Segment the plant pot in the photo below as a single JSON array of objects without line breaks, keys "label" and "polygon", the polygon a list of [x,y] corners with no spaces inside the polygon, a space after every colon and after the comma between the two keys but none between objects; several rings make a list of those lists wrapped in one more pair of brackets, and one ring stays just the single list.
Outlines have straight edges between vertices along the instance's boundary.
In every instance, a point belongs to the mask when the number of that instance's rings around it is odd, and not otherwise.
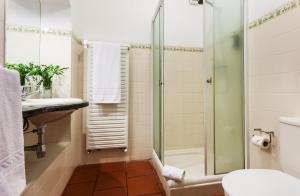
[{"label": "plant pot", "polygon": [[27,97],[28,97],[39,94],[40,92],[40,86],[38,85],[28,85],[26,86],[21,86],[22,95],[20,96],[22,96],[22,100],[25,101]]},{"label": "plant pot", "polygon": [[52,98],[52,78],[43,78],[43,85],[42,98]]},{"label": "plant pot", "polygon": [[52,98],[52,87],[48,88],[43,87],[42,93],[41,96],[43,98]]}]

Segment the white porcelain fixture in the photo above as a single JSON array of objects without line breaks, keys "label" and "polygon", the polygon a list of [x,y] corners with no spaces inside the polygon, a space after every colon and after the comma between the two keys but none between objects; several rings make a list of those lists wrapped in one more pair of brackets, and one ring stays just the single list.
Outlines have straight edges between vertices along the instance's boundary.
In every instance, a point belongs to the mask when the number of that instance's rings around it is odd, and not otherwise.
[{"label": "white porcelain fixture", "polygon": [[228,174],[223,178],[222,183],[226,196],[277,196],[300,195],[300,157],[298,156],[300,149],[300,144],[299,140],[300,136],[300,118],[295,118],[282,117],[280,120],[279,140],[280,142],[280,160],[283,172],[275,170],[252,169],[246,170],[239,170],[232,172]]},{"label": "white porcelain fixture", "polygon": [[[53,107],[63,105],[68,105],[84,103],[82,99],[74,98],[50,98],[48,99],[26,99],[28,100],[22,102],[22,106],[25,107],[39,108],[42,107]],[[48,123],[56,121],[65,117],[71,114],[74,110],[75,109],[71,109],[69,110],[65,110],[49,112],[39,114],[28,118],[34,125],[38,127],[43,126]]]}]

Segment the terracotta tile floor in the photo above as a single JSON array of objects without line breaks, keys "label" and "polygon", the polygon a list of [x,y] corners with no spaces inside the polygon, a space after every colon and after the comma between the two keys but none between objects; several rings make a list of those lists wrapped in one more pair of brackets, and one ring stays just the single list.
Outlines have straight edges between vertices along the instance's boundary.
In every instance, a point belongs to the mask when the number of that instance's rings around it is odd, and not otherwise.
[{"label": "terracotta tile floor", "polygon": [[141,195],[146,196],[164,196],[165,194],[157,176],[152,166],[149,161],[135,161],[127,163],[123,162],[88,165],[79,166],[75,170],[70,180],[63,193],[63,196],[137,196]]}]

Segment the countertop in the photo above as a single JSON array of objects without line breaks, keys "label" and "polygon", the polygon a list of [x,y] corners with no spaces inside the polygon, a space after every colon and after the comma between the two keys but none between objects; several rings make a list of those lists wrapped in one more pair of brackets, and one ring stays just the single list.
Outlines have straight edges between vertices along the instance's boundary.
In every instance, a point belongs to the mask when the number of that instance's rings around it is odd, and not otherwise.
[{"label": "countertop", "polygon": [[71,103],[63,103],[47,105],[22,105],[23,118],[26,118],[41,114],[46,113],[58,111],[71,110],[75,110],[80,108],[87,107],[89,104],[89,102],[84,100],[81,101],[83,102]]}]

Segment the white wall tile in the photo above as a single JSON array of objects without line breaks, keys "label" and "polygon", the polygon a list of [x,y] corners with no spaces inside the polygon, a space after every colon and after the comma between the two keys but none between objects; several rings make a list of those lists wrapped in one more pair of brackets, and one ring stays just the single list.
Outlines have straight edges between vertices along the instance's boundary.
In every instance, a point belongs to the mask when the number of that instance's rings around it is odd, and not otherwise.
[{"label": "white wall tile", "polygon": [[300,13],[300,8],[296,8],[283,15],[249,31],[249,83],[250,128],[261,128],[275,132],[274,142],[270,150],[261,150],[250,143],[250,168],[271,168],[280,169],[279,153],[280,141],[278,141],[279,127],[279,118],[282,116],[300,116],[300,57],[300,26],[298,20]]},{"label": "white wall tile", "polygon": [[204,134],[203,130],[204,125],[203,120],[203,104],[202,77],[203,64],[202,63],[202,53],[198,52],[165,51],[164,68],[165,81],[164,90],[164,144],[165,150],[170,150],[192,148],[198,148],[203,146],[204,138]]},{"label": "white wall tile", "polygon": [[152,73],[151,58],[151,50],[147,49],[131,49],[130,51],[129,62],[130,66],[129,71],[129,81],[129,129],[129,145],[128,150],[126,153],[118,149],[116,150],[104,150],[100,152],[95,152],[89,155],[84,154],[84,163],[92,163],[107,162],[125,160],[137,160],[150,159],[152,156],[153,145],[152,138],[152,131],[151,127],[152,123],[152,116],[151,97],[152,99],[151,90],[151,77]]}]

